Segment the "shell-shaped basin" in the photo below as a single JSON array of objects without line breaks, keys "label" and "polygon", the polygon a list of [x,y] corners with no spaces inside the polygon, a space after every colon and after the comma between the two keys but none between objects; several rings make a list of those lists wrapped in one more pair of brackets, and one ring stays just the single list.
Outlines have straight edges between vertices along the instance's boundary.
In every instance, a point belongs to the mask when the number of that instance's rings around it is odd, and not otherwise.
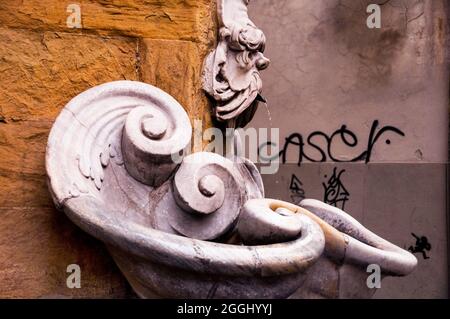
[{"label": "shell-shaped basin", "polygon": [[308,216],[320,225],[324,233],[326,242],[324,253],[310,271],[306,283],[290,298],[370,298],[376,291],[374,284],[368,284],[368,280],[373,270],[380,270],[380,280],[387,276],[405,276],[412,272],[417,265],[417,258],[409,252],[395,245],[373,233],[362,225],[355,219],[340,209],[313,199],[304,199],[299,206],[283,201],[272,199],[252,199],[247,202],[244,209],[249,211],[264,212],[268,215],[277,210],[285,209],[297,214]]},{"label": "shell-shaped basin", "polygon": [[218,155],[210,153],[196,153],[188,155],[192,129],[187,115],[179,103],[164,91],[147,84],[130,81],[118,81],[104,84],[85,91],[70,101],[57,118],[50,133],[46,155],[46,166],[49,188],[56,206],[65,212],[72,221],[86,232],[104,242],[119,267],[138,295],[145,298],[160,297],[185,298],[287,298],[299,289],[306,280],[308,270],[322,255],[325,245],[325,237],[318,223],[308,216],[298,216],[299,233],[288,241],[251,245],[241,244],[236,229],[242,206],[249,200],[263,197],[264,193],[260,176],[253,164],[244,159],[223,159]]}]

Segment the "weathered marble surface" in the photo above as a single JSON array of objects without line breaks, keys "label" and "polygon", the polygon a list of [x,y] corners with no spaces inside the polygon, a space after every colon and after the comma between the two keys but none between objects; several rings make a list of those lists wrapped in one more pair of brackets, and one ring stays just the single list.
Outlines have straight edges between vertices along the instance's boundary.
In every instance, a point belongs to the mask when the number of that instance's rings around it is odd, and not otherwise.
[{"label": "weathered marble surface", "polygon": [[[299,206],[283,201],[271,199],[256,199],[247,202],[244,208],[244,212],[251,213],[258,223],[264,221],[266,225],[270,225],[274,232],[281,234],[280,229],[274,228],[279,223],[274,219],[270,220],[267,216],[274,212],[282,213],[289,218],[306,215],[319,224],[325,236],[325,249],[318,262],[310,268],[305,284],[289,298],[370,298],[377,290],[367,287],[367,267],[372,264],[379,265],[382,276],[405,276],[412,272],[417,265],[417,259],[410,253],[381,238],[367,229],[344,211],[314,199],[304,199]],[[287,226],[292,228],[296,225],[291,221]],[[258,234],[260,230],[254,229],[253,234]]]},{"label": "weathered marble surface", "polygon": [[[140,296],[181,297],[202,298],[287,297],[300,287],[306,277],[306,271],[322,253],[325,244],[323,234],[316,222],[305,216],[299,216],[300,232],[290,242],[282,243],[276,241],[260,246],[244,246],[200,240],[193,238],[227,241],[236,235],[235,226],[242,206],[250,199],[263,197],[259,176],[246,160],[228,159],[212,153],[195,153],[184,158],[179,167],[167,166],[167,159],[184,144],[180,139],[172,140],[181,132],[189,132],[184,138],[189,141],[191,128],[188,118],[180,104],[161,90],[143,83],[128,81],[117,81],[95,87],[74,98],[56,120],[49,137],[46,158],[46,165],[50,189],[57,207],[64,210],[71,220],[87,232],[105,242],[122,271]],[[146,120],[158,112],[159,120],[168,122],[171,129],[164,134],[147,134]],[[149,173],[159,172],[162,180],[155,183],[154,175],[148,180]],[[150,165],[142,165],[130,175],[130,166],[143,162]],[[139,134],[139,139],[128,138],[129,133]],[[134,148],[142,152],[136,157],[128,156],[135,153]],[[124,155],[124,144],[130,154]],[[136,172],[143,175],[132,177]],[[159,163],[152,160],[162,159]]]},{"label": "weathered marble surface", "polygon": [[[331,298],[348,296],[351,291],[355,297],[367,296],[366,280],[356,281],[353,272],[363,279],[368,264],[379,264],[384,275],[406,275],[413,270],[417,262],[414,256],[373,234],[344,212],[318,201],[306,200],[301,203],[302,208],[286,202],[264,198],[260,175],[250,162],[237,156],[226,158],[213,153],[201,152],[185,155],[192,129],[188,117],[180,104],[164,91],[147,84],[131,81],[117,81],[94,87],[72,99],[56,120],[49,137],[46,156],[46,166],[50,189],[56,206],[64,211],[74,223],[93,236],[105,242],[115,261],[139,296],[143,297],[210,298],[276,298],[321,296]],[[339,287],[332,289],[324,279],[332,275],[336,268],[348,267],[352,270],[346,279],[354,287],[348,291]],[[319,266],[325,263],[334,267]]]}]

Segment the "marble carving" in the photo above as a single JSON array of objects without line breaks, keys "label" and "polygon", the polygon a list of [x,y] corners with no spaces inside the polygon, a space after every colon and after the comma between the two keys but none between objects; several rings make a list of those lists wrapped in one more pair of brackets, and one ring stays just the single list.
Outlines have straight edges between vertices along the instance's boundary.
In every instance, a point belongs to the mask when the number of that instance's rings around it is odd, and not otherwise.
[{"label": "marble carving", "polygon": [[[46,166],[49,188],[56,206],[83,230],[104,242],[115,261],[137,294],[144,298],[331,298],[369,297],[375,292],[366,285],[368,264],[379,264],[383,276],[405,276],[415,268],[417,261],[413,255],[372,233],[343,211],[315,200],[305,200],[298,206],[282,201],[265,198],[261,176],[252,162],[237,155],[229,158],[206,152],[189,153],[192,130],[189,118],[181,105],[172,97],[158,88],[140,82],[118,81],[91,88],[72,99],[61,112],[51,129],[46,152]],[[221,52],[216,51],[209,58],[226,81],[216,81],[215,75],[210,88],[220,102],[216,107],[217,118],[237,126],[245,122],[243,115],[252,107],[261,89],[257,65],[261,62],[265,36],[248,20],[245,0],[219,0],[219,11],[222,19]],[[237,61],[253,56],[252,75],[236,71],[234,62],[219,63],[216,59],[223,53]],[[234,76],[240,77],[244,86],[234,87]],[[235,147],[239,149],[239,140],[236,134]]]},{"label": "marble carving", "polygon": [[262,82],[259,71],[266,69],[271,61],[264,56],[266,39],[264,33],[248,18],[247,6],[250,0],[217,0],[219,24],[219,38],[217,48],[207,56],[203,73],[203,87],[206,93],[215,100],[214,115],[219,122],[225,122],[229,128],[244,127],[252,118],[256,110],[258,101],[265,102],[261,94],[262,88]]}]

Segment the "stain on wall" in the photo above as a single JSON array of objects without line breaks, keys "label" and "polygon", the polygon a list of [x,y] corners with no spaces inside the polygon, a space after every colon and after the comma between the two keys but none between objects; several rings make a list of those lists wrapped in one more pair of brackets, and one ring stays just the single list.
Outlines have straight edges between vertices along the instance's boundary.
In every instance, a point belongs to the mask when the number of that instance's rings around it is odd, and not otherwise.
[{"label": "stain on wall", "polygon": [[[448,5],[447,1],[399,0],[369,1],[335,0],[307,1],[285,0],[276,1],[260,0],[249,7],[253,20],[265,32],[267,39],[266,56],[271,59],[271,66],[262,74],[270,115],[263,108],[259,109],[251,126],[258,128],[280,127],[279,146],[281,167],[276,175],[263,175],[267,196],[297,202],[304,198],[315,198],[344,209],[371,230],[405,249],[411,249],[419,260],[418,270],[406,278],[387,278],[374,297],[393,298],[444,298],[448,296],[448,269],[446,169],[448,157],[448,107],[449,85],[448,42]],[[381,8],[381,29],[369,29],[366,24],[367,15],[366,8],[370,3],[379,3]]]}]

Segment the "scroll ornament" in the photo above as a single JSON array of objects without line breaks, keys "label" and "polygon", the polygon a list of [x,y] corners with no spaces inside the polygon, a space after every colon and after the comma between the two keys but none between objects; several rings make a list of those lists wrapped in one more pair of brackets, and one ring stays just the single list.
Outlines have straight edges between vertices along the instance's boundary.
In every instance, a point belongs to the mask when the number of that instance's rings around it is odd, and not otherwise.
[{"label": "scroll ornament", "polygon": [[[383,275],[407,275],[415,266],[417,261],[414,256],[370,232],[343,211],[314,200],[304,200],[299,207],[285,202],[265,198],[261,177],[252,162],[241,157],[227,158],[208,152],[188,153],[192,130],[189,119],[183,108],[168,94],[148,84],[129,81],[117,81],[94,87],[74,98],[62,111],[53,125],[47,145],[46,166],[50,189],[56,206],[64,211],[73,222],[93,236],[105,242],[112,256],[138,295],[142,297],[210,298],[247,298],[326,297],[330,298],[345,297],[348,292],[338,287],[333,291],[320,278],[350,265],[353,272],[365,274],[367,264],[376,263],[382,267]],[[357,286],[359,296],[370,296],[372,292],[362,280]],[[353,273],[350,277],[340,277],[340,282],[354,280]]]},{"label": "scroll ornament", "polygon": [[[392,275],[399,276],[408,275],[418,263],[413,255],[372,233],[343,211],[315,200],[304,200],[297,206],[286,202],[265,198],[261,176],[253,163],[239,156],[228,158],[209,152],[189,153],[192,130],[189,118],[181,105],[164,91],[147,84],[131,81],[116,81],[91,88],[72,99],[56,119],[49,136],[46,153],[46,167],[49,188],[56,207],[64,211],[71,220],[89,234],[104,242],[119,268],[140,297],[205,298],[324,298],[370,297],[374,292],[366,286],[368,264],[379,264],[383,276]],[[221,26],[219,47],[207,58],[204,88],[217,102],[215,109],[217,119],[232,127],[243,126],[252,118],[261,90],[259,71],[267,67],[268,61],[263,55],[265,36],[247,17],[247,0],[219,0],[218,5]],[[240,147],[236,136],[235,147]]]}]

